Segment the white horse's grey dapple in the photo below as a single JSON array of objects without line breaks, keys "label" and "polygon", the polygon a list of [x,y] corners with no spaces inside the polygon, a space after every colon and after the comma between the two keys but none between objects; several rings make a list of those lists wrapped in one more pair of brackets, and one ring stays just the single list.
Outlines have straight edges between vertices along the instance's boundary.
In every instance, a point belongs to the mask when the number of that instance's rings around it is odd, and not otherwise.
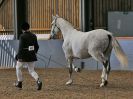
[{"label": "white horse's grey dapple", "polygon": [[95,59],[97,61],[101,62],[103,65],[103,69],[101,77],[102,78],[102,82],[100,85],[100,87],[106,86],[108,83],[108,77],[110,70],[110,57],[112,49],[113,47],[115,52],[115,53],[118,59],[123,66],[127,66],[128,64],[128,60],[126,56],[118,42],[112,35],[113,34],[105,30],[101,29],[97,29],[92,31],[86,32],[82,32],[75,29],[74,28],[69,22],[62,18],[58,16],[53,16],[53,19],[51,33],[51,38],[53,38],[55,34],[61,30],[64,39],[63,46],[63,50],[65,54],[66,59],[69,65],[69,71],[70,77],[67,83],[66,81],[67,86],[68,85],[72,84],[73,80],[72,81],[73,63],[73,59],[76,58],[83,59],[91,57]]}]

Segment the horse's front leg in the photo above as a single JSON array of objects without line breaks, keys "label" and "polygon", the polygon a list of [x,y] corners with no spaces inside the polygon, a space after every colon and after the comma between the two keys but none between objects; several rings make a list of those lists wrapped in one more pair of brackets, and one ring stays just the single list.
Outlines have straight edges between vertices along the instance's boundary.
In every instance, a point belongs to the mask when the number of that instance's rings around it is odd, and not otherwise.
[{"label": "horse's front leg", "polygon": [[72,64],[73,60],[72,58],[68,58],[67,60],[69,65],[69,79],[66,83],[66,85],[71,85],[73,82],[72,78],[73,66]]}]

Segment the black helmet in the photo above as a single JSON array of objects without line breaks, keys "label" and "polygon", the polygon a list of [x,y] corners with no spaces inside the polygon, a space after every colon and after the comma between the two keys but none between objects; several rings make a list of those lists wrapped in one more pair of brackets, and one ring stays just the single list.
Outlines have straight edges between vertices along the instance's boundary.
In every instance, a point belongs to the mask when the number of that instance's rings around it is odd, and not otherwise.
[{"label": "black helmet", "polygon": [[22,24],[21,27],[22,30],[28,30],[30,27],[30,25],[26,22]]}]

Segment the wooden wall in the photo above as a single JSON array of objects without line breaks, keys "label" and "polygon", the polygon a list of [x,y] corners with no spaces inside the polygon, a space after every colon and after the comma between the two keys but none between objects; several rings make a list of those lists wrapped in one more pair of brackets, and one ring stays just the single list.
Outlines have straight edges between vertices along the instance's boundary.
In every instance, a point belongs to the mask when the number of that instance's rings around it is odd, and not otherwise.
[{"label": "wooden wall", "polygon": [[12,3],[13,0],[4,0],[4,1],[0,7],[0,33],[11,33],[12,35],[13,31],[13,3],[12,5],[13,1]]},{"label": "wooden wall", "polygon": [[[79,23],[80,25],[79,19],[80,21],[79,16],[80,16],[79,13],[80,9],[79,8],[79,0],[26,0],[26,4],[27,4],[26,8],[27,10],[26,15],[28,23],[29,22],[31,26],[31,31],[33,31],[35,33],[49,33],[50,31],[52,19],[52,14],[55,15],[57,14],[62,17],[66,19],[72,23],[76,28],[79,28]],[[2,33],[6,31],[8,33],[13,33],[14,28],[13,25],[13,17],[14,19],[13,12],[13,0],[4,0],[4,2],[0,8],[0,31],[3,31],[0,33]],[[4,30],[3,28],[4,26]]]},{"label": "wooden wall", "polygon": [[70,22],[77,28],[79,28],[80,22],[79,23],[80,19],[79,15],[80,11],[79,4],[79,0],[27,0],[27,19],[28,21],[31,25],[31,30],[36,33],[49,33],[51,28],[52,17],[52,13],[54,15],[58,14],[59,16],[64,18],[68,20]]},{"label": "wooden wall", "polygon": [[[31,25],[31,30],[35,33],[49,33],[50,31],[52,18],[51,20],[52,13],[54,15],[58,14],[60,16],[66,19],[72,23],[75,27],[79,29],[80,27],[80,0],[26,0],[26,5],[27,3],[26,10],[27,8],[26,16],[28,21]],[[109,29],[108,28],[107,23],[108,11],[133,11],[133,0],[93,0],[93,19],[94,25],[93,23],[94,29],[99,28]],[[7,30],[7,33],[13,33],[13,11],[13,0],[4,0],[4,2],[0,7],[0,31],[4,31],[2,30],[3,26],[6,32]]]}]

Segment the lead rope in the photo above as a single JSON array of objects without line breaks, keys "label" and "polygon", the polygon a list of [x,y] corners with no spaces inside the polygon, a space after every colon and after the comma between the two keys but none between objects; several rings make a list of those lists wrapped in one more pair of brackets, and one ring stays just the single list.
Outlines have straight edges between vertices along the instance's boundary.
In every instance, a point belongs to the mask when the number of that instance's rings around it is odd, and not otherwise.
[{"label": "lead rope", "polygon": [[[61,67],[67,68],[68,67],[64,64],[59,63],[56,61],[50,58],[52,58],[51,54],[49,57],[43,55],[39,53],[37,54],[42,57],[38,57],[38,59],[40,59],[44,64],[45,62],[44,70],[44,74],[46,78],[47,76],[47,71],[49,67],[50,62],[52,61],[52,62],[57,64]],[[45,60],[46,58],[48,61],[47,63]],[[45,59],[44,60],[44,58],[45,58]]]},{"label": "lead rope", "polygon": [[[42,56],[43,57],[48,59],[48,61],[46,65],[46,61],[43,59],[39,57],[37,57],[45,63],[44,71],[44,75],[47,79],[48,72],[47,74],[47,70],[51,61],[61,66],[62,67],[63,65],[65,70],[66,68],[68,67],[64,65],[60,63],[59,63],[54,60],[50,59],[52,58],[51,54],[50,57],[47,57],[42,55],[38,53],[38,55]],[[78,76],[85,81],[89,81],[90,82],[89,80],[78,73],[76,73],[77,75]],[[84,68],[84,62],[81,62],[81,68]],[[73,75],[75,74],[74,72]],[[82,72],[82,71],[81,70],[81,72]]]}]

